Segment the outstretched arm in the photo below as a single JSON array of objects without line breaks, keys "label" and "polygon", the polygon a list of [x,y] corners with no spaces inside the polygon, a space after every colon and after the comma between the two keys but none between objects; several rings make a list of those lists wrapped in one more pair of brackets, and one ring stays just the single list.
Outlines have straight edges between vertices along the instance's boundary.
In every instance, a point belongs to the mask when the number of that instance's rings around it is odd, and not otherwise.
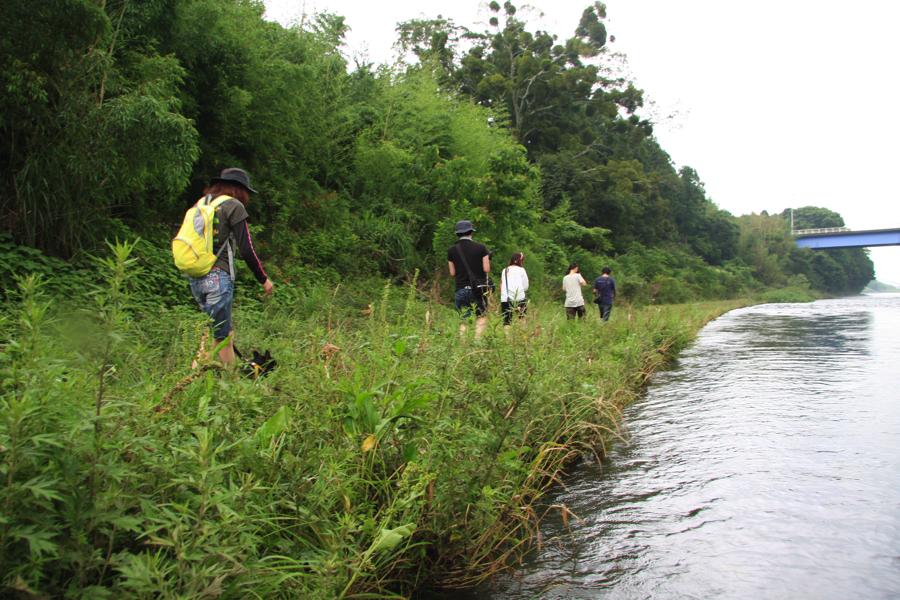
[{"label": "outstretched arm", "polygon": [[251,270],[257,280],[263,287],[265,295],[270,295],[273,290],[273,285],[270,279],[269,279],[253,246],[248,224],[246,219],[233,228],[233,234],[238,248],[238,252],[242,258]]},{"label": "outstretched arm", "polygon": [[268,278],[260,260],[255,251],[252,242],[247,220],[245,220],[232,229],[237,246],[239,254],[251,270],[259,283],[264,284]]}]

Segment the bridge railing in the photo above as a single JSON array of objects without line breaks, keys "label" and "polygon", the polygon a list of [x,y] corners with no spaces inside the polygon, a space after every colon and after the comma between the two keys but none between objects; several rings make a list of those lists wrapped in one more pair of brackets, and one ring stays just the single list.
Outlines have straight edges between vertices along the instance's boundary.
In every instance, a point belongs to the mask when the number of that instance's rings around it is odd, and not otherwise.
[{"label": "bridge railing", "polygon": [[796,236],[807,235],[811,235],[831,233],[847,232],[851,230],[847,227],[833,227],[829,228],[821,228],[797,230],[792,230],[792,235]]}]

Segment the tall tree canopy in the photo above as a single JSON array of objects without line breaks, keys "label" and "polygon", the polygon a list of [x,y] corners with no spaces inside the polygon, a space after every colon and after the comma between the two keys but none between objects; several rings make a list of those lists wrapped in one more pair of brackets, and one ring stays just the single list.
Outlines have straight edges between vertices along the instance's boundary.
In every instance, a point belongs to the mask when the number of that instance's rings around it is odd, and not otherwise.
[{"label": "tall tree canopy", "polygon": [[[852,290],[871,271],[867,256],[855,253],[818,258],[794,251],[782,228],[772,235],[758,230],[765,217],[736,219],[712,203],[696,170],[675,166],[654,136],[652,123],[640,115],[644,94],[615,71],[603,3],[589,3],[565,40],[532,25],[512,2],[490,2],[490,26],[478,32],[439,16],[398,24],[398,46],[411,60],[391,68],[360,64],[352,71],[339,51],[347,28],[342,17],[325,13],[288,28],[263,20],[263,4],[248,0],[40,0],[30,3],[2,0],[5,17],[0,27],[0,157],[2,232],[16,241],[65,258],[128,229],[162,239],[212,175],[225,166],[240,165],[251,172],[261,191],[249,208],[256,232],[284,271],[312,269],[324,275],[359,270],[400,277],[417,269],[429,275],[440,271],[452,221],[465,216],[477,222],[481,236],[497,251],[529,250],[537,281],[577,258],[589,271],[616,260],[633,268],[633,289],[654,298],[659,272],[646,262],[662,251],[684,267],[678,281],[689,297],[721,295],[754,285],[781,285],[800,273],[814,286],[830,292]],[[807,206],[794,212],[797,227],[842,225],[839,214]],[[846,277],[825,277],[833,262]]]}]

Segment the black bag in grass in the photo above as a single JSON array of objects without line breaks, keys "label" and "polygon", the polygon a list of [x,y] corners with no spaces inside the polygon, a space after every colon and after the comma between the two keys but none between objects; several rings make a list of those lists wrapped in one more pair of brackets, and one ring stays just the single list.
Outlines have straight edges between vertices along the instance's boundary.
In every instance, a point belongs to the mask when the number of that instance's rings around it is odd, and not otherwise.
[{"label": "black bag in grass", "polygon": [[257,379],[268,374],[276,368],[277,362],[268,349],[263,353],[253,350],[251,359],[246,359],[240,351],[235,347],[235,353],[244,363],[242,369],[245,375],[253,379]]}]

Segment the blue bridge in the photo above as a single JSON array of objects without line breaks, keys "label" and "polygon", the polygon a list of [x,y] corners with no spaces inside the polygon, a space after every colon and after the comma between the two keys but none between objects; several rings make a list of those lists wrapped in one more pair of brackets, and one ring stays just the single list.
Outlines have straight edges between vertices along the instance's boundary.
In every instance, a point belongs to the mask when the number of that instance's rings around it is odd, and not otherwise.
[{"label": "blue bridge", "polygon": [[792,232],[798,247],[816,249],[839,248],[874,247],[879,246],[900,245],[900,228],[858,231],[853,231],[841,226],[841,228],[832,228],[797,230]]}]

